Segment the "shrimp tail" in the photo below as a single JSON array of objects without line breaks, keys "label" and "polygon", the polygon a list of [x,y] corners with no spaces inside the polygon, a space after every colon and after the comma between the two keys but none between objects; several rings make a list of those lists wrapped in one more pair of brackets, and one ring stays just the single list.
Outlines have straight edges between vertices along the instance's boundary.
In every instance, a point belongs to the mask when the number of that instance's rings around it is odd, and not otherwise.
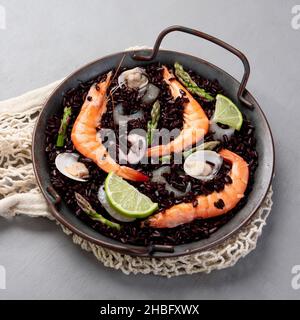
[{"label": "shrimp tail", "polygon": [[116,174],[128,180],[143,182],[145,182],[149,180],[149,177],[146,175],[140,172],[129,167],[124,166],[120,166],[119,169],[116,170]]}]

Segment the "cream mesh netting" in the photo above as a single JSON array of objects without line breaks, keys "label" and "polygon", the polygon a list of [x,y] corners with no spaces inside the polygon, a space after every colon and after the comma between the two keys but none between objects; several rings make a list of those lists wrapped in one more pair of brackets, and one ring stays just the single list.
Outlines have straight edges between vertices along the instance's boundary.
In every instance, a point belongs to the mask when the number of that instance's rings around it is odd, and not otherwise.
[{"label": "cream mesh netting", "polygon": [[[45,201],[38,188],[34,175],[31,160],[31,147],[32,133],[35,121],[43,104],[49,95],[60,82],[59,81],[48,86],[35,90],[16,98],[0,102],[0,216],[8,218],[17,215],[26,215],[32,217],[45,217],[52,219]],[[90,251],[107,267],[118,269],[126,274],[135,273],[152,274],[170,277],[185,274],[191,274],[199,272],[204,272],[208,273],[216,269],[222,269],[234,265],[240,258],[245,256],[256,247],[257,242],[272,206],[272,189],[270,189],[265,200],[249,224],[222,244],[209,250],[182,257],[164,259],[152,258],[140,258],[122,254],[94,245],[79,237],[62,226],[63,231],[72,237],[74,243],[80,245],[82,249]]]}]

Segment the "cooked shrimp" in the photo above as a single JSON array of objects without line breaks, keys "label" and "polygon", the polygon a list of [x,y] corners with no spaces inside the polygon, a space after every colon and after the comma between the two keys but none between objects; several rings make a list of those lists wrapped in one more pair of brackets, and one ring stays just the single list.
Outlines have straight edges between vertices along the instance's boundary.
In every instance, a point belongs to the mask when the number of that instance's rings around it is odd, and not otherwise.
[{"label": "cooked shrimp", "polygon": [[99,138],[97,136],[97,131],[96,129],[100,122],[103,115],[106,111],[107,100],[106,93],[108,86],[109,86],[112,73],[109,72],[105,81],[91,87],[88,93],[87,97],[75,122],[72,130],[71,137],[73,144],[77,151],[86,157],[92,159],[100,168],[106,172],[114,172],[118,175],[126,179],[136,181],[146,181],[150,178],[140,172],[131,168],[117,164],[111,157]]},{"label": "cooked shrimp", "polygon": [[148,156],[156,157],[161,156],[175,152],[180,152],[190,146],[196,143],[203,138],[208,131],[209,127],[209,121],[205,113],[200,105],[192,96],[174,77],[168,70],[164,65],[163,70],[163,75],[164,81],[168,84],[174,99],[178,97],[182,96],[182,92],[185,92],[185,96],[189,101],[184,104],[183,118],[184,120],[183,128],[180,134],[172,141],[166,145],[162,145],[156,146],[149,148],[147,152]]},{"label": "cooked shrimp", "polygon": [[[248,183],[249,171],[247,162],[242,158],[236,154],[226,149],[222,149],[219,153],[225,160],[231,162],[232,166],[231,170],[229,174],[232,180],[232,184],[225,185],[225,188],[220,192],[214,192],[207,196],[202,195],[197,197],[198,204],[195,208],[192,203],[181,203],[151,217],[148,220],[150,226],[156,228],[173,228],[179,225],[191,222],[196,219],[203,218],[203,219],[215,217],[226,213],[235,207],[243,196]],[[224,204],[223,208],[215,204],[222,199]]]}]

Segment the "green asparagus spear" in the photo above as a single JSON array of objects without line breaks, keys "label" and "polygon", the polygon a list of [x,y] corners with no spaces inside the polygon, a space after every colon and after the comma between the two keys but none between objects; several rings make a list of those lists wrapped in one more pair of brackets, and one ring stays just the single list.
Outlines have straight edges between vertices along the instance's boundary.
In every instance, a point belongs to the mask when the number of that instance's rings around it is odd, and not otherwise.
[{"label": "green asparagus spear", "polygon": [[208,93],[203,89],[198,87],[196,83],[192,80],[190,76],[177,61],[174,65],[175,69],[175,74],[180,81],[187,89],[191,94],[195,94],[208,101],[213,101],[215,98]]},{"label": "green asparagus spear", "polygon": [[95,211],[87,200],[82,196],[78,193],[75,192],[75,197],[79,206],[92,220],[99,221],[109,227],[119,230],[121,229],[121,225],[117,223],[115,223],[105,218],[100,214],[99,214]]},{"label": "green asparagus spear", "polygon": [[[218,146],[220,142],[218,141],[207,141],[209,142],[204,142],[204,143],[200,145],[183,152],[183,158],[186,158],[193,153],[200,150],[212,150],[217,146]],[[160,158],[160,161],[164,164],[170,163],[171,157],[171,155],[167,155]]]},{"label": "green asparagus spear", "polygon": [[159,159],[162,164],[170,164],[171,159],[171,155],[166,155],[164,156],[163,156]]},{"label": "green asparagus spear", "polygon": [[218,141],[207,141],[209,142],[204,142],[204,143],[200,145],[190,149],[184,152],[183,153],[184,158],[186,158],[193,153],[200,150],[212,150],[221,143]]},{"label": "green asparagus spear", "polygon": [[154,132],[158,125],[158,123],[160,116],[160,104],[158,100],[153,104],[153,106],[151,112],[151,119],[147,124],[147,139],[148,145],[151,145],[153,141],[154,136]]},{"label": "green asparagus spear", "polygon": [[59,128],[57,140],[56,145],[58,147],[62,147],[64,146],[64,142],[66,135],[66,131],[71,117],[72,111],[71,107],[65,107],[64,110],[63,119],[62,117],[60,128]]}]

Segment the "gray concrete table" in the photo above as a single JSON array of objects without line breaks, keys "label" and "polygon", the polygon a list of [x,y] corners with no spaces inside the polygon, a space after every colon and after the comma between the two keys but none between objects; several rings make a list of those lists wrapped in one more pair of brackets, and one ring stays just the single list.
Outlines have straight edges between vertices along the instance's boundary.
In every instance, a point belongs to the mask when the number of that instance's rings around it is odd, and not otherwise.
[{"label": "gray concrete table", "polygon": [[[107,269],[95,260],[92,255],[81,250],[70,241],[55,224],[43,219],[16,218],[10,222],[0,218],[0,264],[7,268],[7,290],[0,290],[0,299],[19,298],[39,299],[44,298],[120,299],[125,298],[138,299],[173,298],[177,299],[238,298],[300,298],[300,290],[294,290],[291,285],[292,275],[291,270],[294,265],[300,265],[300,221],[299,126],[300,106],[299,102],[300,92],[300,31],[291,27],[292,7],[297,4],[296,0],[241,1],[237,0],[218,1],[214,0],[191,1],[152,1],[136,0],[132,1],[66,0],[26,0],[0,0],[0,6],[6,17],[6,30],[0,29],[0,100],[18,95],[30,89],[45,85],[65,76],[78,67],[94,59],[133,45],[152,45],[158,32],[165,27],[174,24],[186,25],[215,35],[241,49],[249,58],[252,68],[248,89],[253,93],[263,108],[273,129],[277,154],[276,177],[274,181],[274,206],[256,250],[240,261],[235,267],[213,273],[167,279],[150,276],[127,276],[118,271]],[[202,57],[220,66],[239,78],[242,71],[240,63],[221,49],[183,34],[169,35],[162,46],[186,52]]]}]

